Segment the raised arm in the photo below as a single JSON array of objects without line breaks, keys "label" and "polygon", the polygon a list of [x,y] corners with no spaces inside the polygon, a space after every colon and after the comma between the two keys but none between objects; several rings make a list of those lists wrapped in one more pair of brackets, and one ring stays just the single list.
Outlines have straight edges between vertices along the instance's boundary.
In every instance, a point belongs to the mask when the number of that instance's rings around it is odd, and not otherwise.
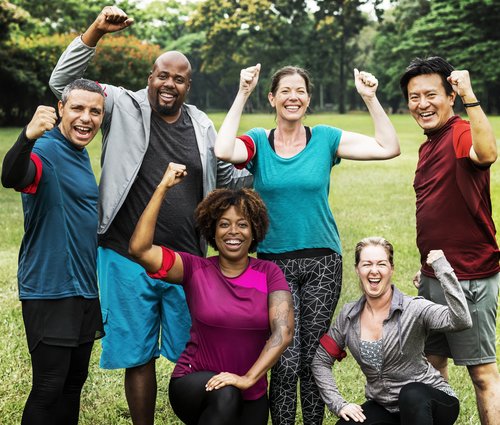
[{"label": "raised arm", "polygon": [[475,164],[483,166],[488,166],[494,163],[497,158],[497,150],[496,139],[491,125],[479,103],[472,89],[469,73],[467,70],[454,70],[447,79],[455,92],[461,97],[468,115],[471,127],[472,145],[470,152],[470,158]]},{"label": "raised arm", "polygon": [[360,72],[355,68],[354,73],[355,83],[357,90],[367,107],[373,122],[375,131],[375,137],[360,134],[346,131],[343,131],[337,153],[339,157],[348,159],[359,160],[376,160],[389,159],[398,156],[400,153],[399,141],[395,129],[376,96],[376,90],[378,86],[378,81],[372,74],[365,72]]},{"label": "raised arm", "polygon": [[242,390],[246,390],[252,386],[274,365],[285,349],[292,341],[294,325],[293,305],[290,291],[279,290],[270,293],[268,297],[269,307],[269,318],[271,331],[271,335],[256,361],[244,376],[240,376],[229,372],[224,372],[214,376],[206,384],[207,391],[218,389],[228,385],[232,385]]},{"label": "raised arm", "polygon": [[51,130],[55,125],[57,117],[54,107],[40,105],[36,110],[30,122],[21,133],[17,141],[7,153],[3,161],[2,174],[1,178],[3,187],[21,190],[33,183],[36,173],[36,167],[31,157],[32,150],[37,139],[41,137],[45,132]]},{"label": "raised arm", "polygon": [[430,328],[445,331],[463,330],[472,327],[472,321],[465,296],[461,286],[451,266],[447,260],[442,250],[431,250],[426,260],[427,264],[433,268],[434,272],[442,287],[446,301],[447,306],[431,303],[423,314],[424,322],[425,320]]},{"label": "raised arm", "polygon": [[[187,173],[184,165],[174,163],[170,163],[167,168],[162,180],[153,194],[151,199],[142,214],[136,226],[129,243],[129,254],[133,256],[149,273],[155,273],[162,267],[163,257],[163,252],[161,247],[153,244],[154,233],[159,212],[164,199],[169,189],[179,183]],[[183,275],[183,269],[182,260],[176,252],[173,265],[168,272],[168,281],[172,283],[181,283]]]},{"label": "raised arm", "polygon": [[128,17],[125,12],[114,6],[106,6],[100,13],[96,19],[89,27],[81,37],[78,37],[72,42],[61,56],[50,77],[49,84],[50,88],[59,100],[65,86],[76,79],[81,78],[84,74],[89,62],[95,54],[95,47],[100,39],[107,33],[118,31],[127,27],[133,24],[133,19]]},{"label": "raised arm", "polygon": [[244,144],[241,140],[236,138],[242,113],[247,100],[254,89],[258,81],[260,70],[260,64],[244,69],[240,72],[240,83],[238,92],[233,103],[224,120],[222,125],[219,130],[216,140],[214,150],[217,157],[221,160],[236,164],[246,162],[248,153]]}]

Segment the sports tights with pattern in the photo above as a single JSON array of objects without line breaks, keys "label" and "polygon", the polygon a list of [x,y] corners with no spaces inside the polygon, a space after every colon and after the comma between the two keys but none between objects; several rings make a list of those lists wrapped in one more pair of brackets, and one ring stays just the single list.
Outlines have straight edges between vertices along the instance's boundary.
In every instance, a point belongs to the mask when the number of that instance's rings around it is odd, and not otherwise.
[{"label": "sports tights with pattern", "polygon": [[31,357],[33,377],[32,388],[24,409],[21,425],[74,425],[78,424],[81,391],[88,374],[88,367],[93,344],[93,341],[74,347],[68,347],[49,345],[40,342],[31,353]]},{"label": "sports tights with pattern", "polygon": [[300,378],[300,394],[303,422],[308,425],[322,424],[324,415],[324,405],[313,377],[310,366],[319,343],[319,339],[328,329],[339,298],[342,282],[342,258],[337,252],[330,255],[308,258],[273,260],[282,270],[290,286],[294,304],[295,325],[293,342],[285,351],[272,369],[270,388],[270,408],[273,425],[293,425],[295,421],[297,400],[297,383]]},{"label": "sports tights with pattern", "polygon": [[217,373],[206,371],[200,371],[176,378],[171,378],[169,386],[169,399],[174,412],[186,425],[266,425],[268,421],[269,410],[267,394],[256,400],[243,400],[240,390],[232,385],[208,392],[204,387],[211,377]]},{"label": "sports tights with pattern", "polygon": [[[363,412],[366,418],[362,425],[431,425],[435,424],[444,425],[451,425],[455,423],[459,413],[459,403],[458,399],[428,385],[418,382],[414,382],[404,386],[400,391],[399,400],[400,413],[392,413],[374,401],[370,400],[362,404]],[[353,420],[347,421],[340,419],[335,425],[349,425],[353,424]]]}]

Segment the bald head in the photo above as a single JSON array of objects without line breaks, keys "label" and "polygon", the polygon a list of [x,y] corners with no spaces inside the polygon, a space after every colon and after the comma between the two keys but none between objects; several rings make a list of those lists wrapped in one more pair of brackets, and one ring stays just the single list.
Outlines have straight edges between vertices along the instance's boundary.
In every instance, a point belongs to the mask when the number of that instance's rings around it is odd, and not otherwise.
[{"label": "bald head", "polygon": [[169,51],[161,55],[156,59],[149,77],[148,78],[148,99],[153,110],[162,116],[163,119],[168,122],[175,122],[180,115],[182,105],[190,88],[191,80],[191,66],[189,61],[185,55],[177,51]]},{"label": "bald head", "polygon": [[190,62],[186,56],[182,53],[178,51],[169,51],[160,55],[155,61],[151,72],[154,73],[155,69],[169,63],[176,63],[178,66],[183,67],[187,70],[190,80],[192,71]]}]

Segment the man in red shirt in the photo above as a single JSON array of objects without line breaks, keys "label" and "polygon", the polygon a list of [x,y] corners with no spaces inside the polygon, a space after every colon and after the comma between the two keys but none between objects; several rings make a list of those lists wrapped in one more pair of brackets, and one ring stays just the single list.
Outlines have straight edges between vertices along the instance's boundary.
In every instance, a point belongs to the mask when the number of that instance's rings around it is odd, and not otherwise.
[{"label": "man in red shirt", "polygon": [[[473,321],[472,329],[454,333],[428,335],[425,351],[430,362],[448,379],[447,359],[452,357],[456,365],[466,365],[475,389],[480,418],[482,425],[497,423],[500,412],[500,378],[496,362],[496,320],[500,275],[500,252],[496,241],[490,194],[490,167],[497,158],[496,140],[491,126],[472,89],[468,71],[455,69],[441,57],[412,60],[401,79],[400,84],[411,114],[428,138],[419,148],[419,159],[414,181],[416,201],[417,244],[422,260],[422,268],[415,278],[415,284],[419,289],[419,294],[435,302],[445,304],[444,296],[432,269],[425,265],[425,255],[429,250],[440,248],[445,252],[465,292]],[[454,114],[453,107],[457,95],[461,97],[470,121],[466,121]]]}]

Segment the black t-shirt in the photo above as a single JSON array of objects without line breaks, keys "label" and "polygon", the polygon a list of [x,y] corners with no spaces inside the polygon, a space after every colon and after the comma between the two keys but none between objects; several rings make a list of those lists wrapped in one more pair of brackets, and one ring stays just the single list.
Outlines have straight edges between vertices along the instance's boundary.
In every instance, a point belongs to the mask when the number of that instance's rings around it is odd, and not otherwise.
[{"label": "black t-shirt", "polygon": [[154,244],[163,245],[178,251],[183,251],[196,255],[203,255],[199,243],[199,234],[195,231],[194,210],[203,197],[203,174],[199,151],[192,122],[185,109],[182,108],[181,115],[175,123],[171,124],[166,123],[158,114],[152,111],[150,141],[139,172],[122,207],[111,224],[107,232],[99,237],[99,244],[104,247],[109,248],[128,258],[128,244],[137,222],[158,184],[161,180],[170,161],[186,165],[188,174],[181,183],[170,189],[160,210],[155,233]]}]

